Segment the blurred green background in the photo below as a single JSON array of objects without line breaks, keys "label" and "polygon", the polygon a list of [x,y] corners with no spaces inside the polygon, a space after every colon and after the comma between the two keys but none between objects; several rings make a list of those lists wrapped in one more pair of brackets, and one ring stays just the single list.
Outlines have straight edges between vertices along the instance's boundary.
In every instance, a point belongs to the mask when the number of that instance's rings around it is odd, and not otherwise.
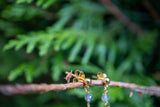
[{"label": "blurred green background", "polygon": [[[133,33],[118,20],[106,9],[102,3],[97,0],[0,0],[0,45],[1,49],[0,56],[0,84],[18,84],[41,83],[67,83],[64,79],[65,75],[65,71],[75,70],[79,69],[85,72],[87,77],[90,77],[100,71],[107,73],[111,80],[115,81],[132,82],[141,85],[160,85],[160,34],[159,30],[160,26],[160,16],[159,18],[160,9],[159,5],[160,1],[154,0],[112,0],[119,10],[141,28],[145,31],[145,33],[137,34]],[[85,107],[86,103],[84,97],[86,93],[83,88],[73,89],[59,92],[37,93],[32,93],[25,95],[19,95],[7,96],[0,94],[0,107],[61,107]],[[151,96],[134,93],[130,99],[129,96],[130,91],[131,90],[113,87],[109,87],[109,91],[111,107],[160,107],[160,97]],[[92,86],[90,90],[94,97],[94,101],[91,103],[91,107],[104,107],[104,102],[101,101],[101,96],[103,92],[103,87]]]}]

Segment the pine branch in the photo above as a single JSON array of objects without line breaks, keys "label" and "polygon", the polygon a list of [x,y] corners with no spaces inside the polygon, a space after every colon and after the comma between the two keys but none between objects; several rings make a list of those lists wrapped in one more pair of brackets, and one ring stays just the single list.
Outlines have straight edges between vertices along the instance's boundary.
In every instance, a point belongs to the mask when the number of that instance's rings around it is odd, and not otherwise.
[{"label": "pine branch", "polygon": [[111,14],[112,14],[124,25],[131,31],[134,33],[138,33],[138,34],[143,32],[143,30],[133,22],[124,14],[119,10],[115,4],[110,1],[112,0],[99,0],[108,10]]},{"label": "pine branch", "polygon": [[[0,85],[0,92],[6,95],[19,94],[25,94],[33,92],[40,92],[42,93],[50,91],[61,91],[69,89],[84,87],[84,84],[81,82],[77,82],[75,83],[59,84],[30,84],[18,85],[20,84],[14,85]],[[137,92],[143,94],[145,93],[151,95],[160,96],[160,87],[156,86],[140,86],[132,83],[128,83],[115,81],[111,81],[109,85],[109,86],[114,87],[126,88],[131,90],[132,93],[132,91]],[[100,80],[92,80],[91,86],[103,86],[103,82]]]}]

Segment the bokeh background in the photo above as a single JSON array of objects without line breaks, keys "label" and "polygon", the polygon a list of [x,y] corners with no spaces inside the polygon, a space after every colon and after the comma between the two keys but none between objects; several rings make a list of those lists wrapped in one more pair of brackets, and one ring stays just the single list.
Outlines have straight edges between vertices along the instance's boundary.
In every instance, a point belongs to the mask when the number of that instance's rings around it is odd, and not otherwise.
[{"label": "bokeh background", "polygon": [[[0,0],[0,45],[1,49],[0,56],[0,84],[18,84],[41,83],[67,83],[64,79],[65,75],[65,71],[75,70],[79,69],[84,71],[87,77],[91,77],[92,75],[96,75],[99,71],[107,73],[111,80],[127,82],[150,86],[151,85],[160,85],[160,34],[159,30],[160,26],[160,6],[159,8],[160,1],[156,0],[87,0]],[[78,88],[69,90],[57,92],[39,93],[32,93],[25,95],[19,95],[7,96],[0,94],[0,107],[61,107],[85,107],[86,103],[84,97],[86,93],[83,88]],[[130,99],[129,94],[131,90],[113,87],[109,87],[109,91],[111,107],[160,107],[160,97],[150,96],[144,94],[134,93]],[[144,31],[140,34],[137,30],[133,31],[129,30],[128,27],[123,24],[119,21],[120,16],[115,17],[115,16],[102,1],[108,1],[114,4],[118,10],[140,28]],[[94,97],[94,101],[91,103],[91,107],[104,107],[104,102],[101,101],[101,96],[103,92],[103,87],[92,86],[90,90]]]}]

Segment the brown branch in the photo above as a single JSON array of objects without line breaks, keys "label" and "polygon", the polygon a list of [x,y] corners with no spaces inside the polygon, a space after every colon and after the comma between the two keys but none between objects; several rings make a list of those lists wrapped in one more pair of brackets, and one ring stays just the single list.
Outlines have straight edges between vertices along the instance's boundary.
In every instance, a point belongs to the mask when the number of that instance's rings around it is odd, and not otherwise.
[{"label": "brown branch", "polygon": [[[34,84],[18,85],[0,85],[0,92],[6,95],[19,94],[25,94],[33,92],[40,92],[44,93],[42,92],[55,91],[61,91],[69,89],[78,88],[83,87],[85,85],[81,82],[77,82],[75,83],[59,84]],[[144,93],[151,95],[160,96],[160,87],[156,86],[149,86],[151,87],[144,86],[140,86],[132,83],[128,83],[122,82],[111,81],[109,85],[109,86],[114,87],[127,88],[131,90],[132,91],[138,92],[143,94]],[[103,82],[100,80],[92,80],[91,86],[103,86]]]},{"label": "brown branch", "polygon": [[160,18],[157,12],[152,6],[149,2],[148,0],[142,0],[143,5],[144,5],[151,15],[157,22]]},{"label": "brown branch", "polygon": [[110,1],[112,0],[99,0],[108,10],[108,11],[116,17],[121,23],[127,27],[128,27],[128,29],[134,33],[138,33],[138,34],[143,32],[143,31],[140,27],[135,24],[126,16],[119,10],[115,4]]}]

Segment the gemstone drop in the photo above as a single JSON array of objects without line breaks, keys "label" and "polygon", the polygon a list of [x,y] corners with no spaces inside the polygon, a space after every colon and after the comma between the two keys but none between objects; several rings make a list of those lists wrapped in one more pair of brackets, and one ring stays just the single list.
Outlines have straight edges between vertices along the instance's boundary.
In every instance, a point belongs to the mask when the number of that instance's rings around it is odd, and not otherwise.
[{"label": "gemstone drop", "polygon": [[93,95],[91,94],[86,94],[85,96],[85,100],[90,102],[91,101],[93,100]]},{"label": "gemstone drop", "polygon": [[105,102],[109,100],[110,99],[109,95],[102,95],[102,98],[101,96],[102,101],[106,101]]}]

